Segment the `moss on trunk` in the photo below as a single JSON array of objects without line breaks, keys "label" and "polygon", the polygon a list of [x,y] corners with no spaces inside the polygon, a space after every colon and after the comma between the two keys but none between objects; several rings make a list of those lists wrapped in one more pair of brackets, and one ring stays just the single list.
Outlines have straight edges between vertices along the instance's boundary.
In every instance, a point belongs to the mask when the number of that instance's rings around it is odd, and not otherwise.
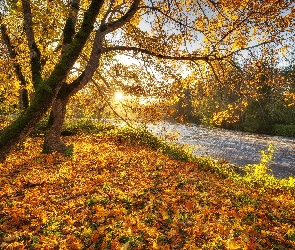
[{"label": "moss on trunk", "polygon": [[24,140],[28,136],[31,131],[37,124],[40,121],[51,105],[54,97],[53,94],[48,94],[48,92],[42,89],[36,92],[35,98],[30,107],[29,107],[9,126],[1,133],[0,138],[0,161],[3,162],[12,149],[20,142]]}]

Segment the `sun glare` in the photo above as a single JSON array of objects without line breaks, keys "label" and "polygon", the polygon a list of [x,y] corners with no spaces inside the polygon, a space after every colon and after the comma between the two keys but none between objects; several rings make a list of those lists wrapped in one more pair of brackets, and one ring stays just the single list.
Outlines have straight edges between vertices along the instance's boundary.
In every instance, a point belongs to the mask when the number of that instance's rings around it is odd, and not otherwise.
[{"label": "sun glare", "polygon": [[123,93],[119,92],[116,92],[115,95],[115,99],[119,101],[121,101],[124,97]]}]

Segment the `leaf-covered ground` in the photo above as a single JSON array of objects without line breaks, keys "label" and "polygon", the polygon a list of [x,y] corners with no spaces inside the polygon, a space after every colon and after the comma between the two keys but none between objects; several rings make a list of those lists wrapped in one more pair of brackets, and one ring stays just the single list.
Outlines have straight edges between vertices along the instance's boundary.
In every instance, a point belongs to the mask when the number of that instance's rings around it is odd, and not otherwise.
[{"label": "leaf-covered ground", "polygon": [[203,170],[195,163],[173,160],[159,152],[152,150],[147,147],[136,145],[111,137],[84,134],[66,137],[67,143],[74,144],[75,152],[71,158],[57,154],[47,155],[40,155],[42,138],[29,138],[5,163],[0,165],[0,249],[295,249],[295,206],[294,195],[289,191],[250,188],[246,185],[223,179],[212,172]]}]

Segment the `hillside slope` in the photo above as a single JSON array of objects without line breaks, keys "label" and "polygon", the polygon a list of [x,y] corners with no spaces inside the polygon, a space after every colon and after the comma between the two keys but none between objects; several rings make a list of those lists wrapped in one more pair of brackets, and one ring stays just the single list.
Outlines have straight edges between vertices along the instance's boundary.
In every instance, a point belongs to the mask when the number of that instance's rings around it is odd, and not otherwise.
[{"label": "hillside slope", "polygon": [[224,178],[205,167],[206,163],[175,160],[158,151],[116,135],[101,135],[82,134],[64,137],[68,144],[73,144],[75,149],[71,157],[57,154],[40,155],[42,140],[37,137],[29,138],[5,163],[0,165],[0,249],[214,249],[295,249],[295,211],[294,192],[277,188],[251,187],[245,183]]}]

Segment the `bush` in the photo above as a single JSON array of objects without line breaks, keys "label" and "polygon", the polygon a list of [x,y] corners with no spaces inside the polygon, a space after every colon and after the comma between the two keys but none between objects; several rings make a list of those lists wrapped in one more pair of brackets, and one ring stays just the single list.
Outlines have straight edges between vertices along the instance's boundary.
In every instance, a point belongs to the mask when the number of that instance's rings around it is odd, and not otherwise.
[{"label": "bush", "polygon": [[107,124],[94,122],[90,120],[85,119],[81,119],[74,122],[70,122],[68,123],[66,122],[63,127],[62,134],[64,136],[68,136],[81,133],[89,133],[96,134],[101,132],[110,130],[114,128],[115,126]]},{"label": "bush", "polygon": [[[94,122],[90,120],[83,119],[79,119],[74,122],[72,121],[68,122],[67,120],[64,124],[63,127],[61,134],[63,136],[69,136],[81,133],[89,133],[96,134],[101,132],[110,130],[114,128],[115,128],[115,126],[107,124]],[[46,117],[40,121],[31,133],[30,135],[33,136],[43,136],[46,130],[47,125],[48,117]]]},{"label": "bush", "polygon": [[164,153],[165,154],[174,159],[186,161],[191,159],[192,148],[187,147],[183,145],[173,144],[164,141],[153,134],[145,128],[137,128],[123,127],[112,130],[109,134],[116,136],[119,140],[123,141],[127,141],[130,143],[136,143],[140,145],[144,145]]},{"label": "bush", "polygon": [[295,137],[295,125],[287,125],[281,124],[277,124],[274,126],[273,133],[274,135],[285,136],[291,137]]},{"label": "bush", "polygon": [[261,153],[261,159],[259,163],[255,164],[249,164],[244,168],[245,173],[244,180],[249,183],[249,185],[267,186],[272,187],[277,184],[277,180],[274,176],[269,173],[271,173],[271,169],[269,167],[270,162],[272,161],[274,152],[277,149],[272,145],[270,144],[267,151],[262,150]]}]

